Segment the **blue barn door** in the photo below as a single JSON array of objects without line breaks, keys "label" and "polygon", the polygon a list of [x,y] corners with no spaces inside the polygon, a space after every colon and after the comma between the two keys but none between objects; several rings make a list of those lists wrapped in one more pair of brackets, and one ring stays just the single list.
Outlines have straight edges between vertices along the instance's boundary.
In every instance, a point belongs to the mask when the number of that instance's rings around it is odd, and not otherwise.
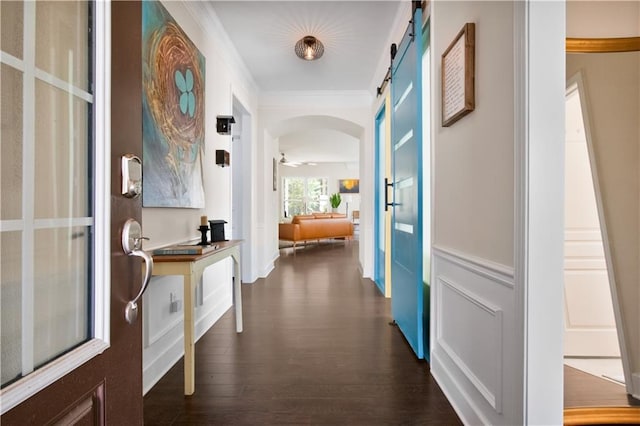
[{"label": "blue barn door", "polygon": [[391,97],[392,101],[392,157],[393,193],[391,259],[392,293],[392,316],[419,359],[424,359],[425,342],[423,313],[424,309],[422,220],[423,216],[423,190],[421,162],[422,156],[422,89],[421,85],[422,69],[422,42],[421,25],[422,19],[421,8],[416,8],[413,19],[403,37],[392,63]]}]

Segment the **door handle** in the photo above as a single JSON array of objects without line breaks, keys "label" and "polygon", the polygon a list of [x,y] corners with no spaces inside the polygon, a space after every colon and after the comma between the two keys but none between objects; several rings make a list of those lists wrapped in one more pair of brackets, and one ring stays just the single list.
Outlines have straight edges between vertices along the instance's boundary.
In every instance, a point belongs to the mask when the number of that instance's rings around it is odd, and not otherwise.
[{"label": "door handle", "polygon": [[392,207],[396,205],[394,202],[389,203],[388,200],[388,195],[389,187],[393,188],[394,184],[393,182],[389,183],[387,178],[385,177],[384,181],[385,183],[384,191],[385,197],[385,211],[388,211],[389,207]]},{"label": "door handle", "polygon": [[140,298],[148,286],[153,272],[153,260],[151,256],[142,249],[142,241],[149,238],[141,236],[141,228],[139,223],[133,219],[128,219],[123,228],[122,235],[122,246],[125,253],[130,256],[141,257],[145,263],[145,274],[141,288],[135,298],[127,303],[125,310],[125,318],[128,323],[132,324],[137,320],[138,312],[138,307],[137,303]]}]

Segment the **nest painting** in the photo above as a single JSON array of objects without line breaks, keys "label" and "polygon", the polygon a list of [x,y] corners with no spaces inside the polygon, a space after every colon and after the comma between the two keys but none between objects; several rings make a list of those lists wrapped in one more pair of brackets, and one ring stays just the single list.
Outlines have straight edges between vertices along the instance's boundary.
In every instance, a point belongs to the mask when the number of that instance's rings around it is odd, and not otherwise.
[{"label": "nest painting", "polygon": [[143,207],[167,207],[204,208],[204,194],[202,174],[202,159],[204,152],[204,133],[205,59],[163,6],[157,1],[144,1],[142,26],[143,86]]}]

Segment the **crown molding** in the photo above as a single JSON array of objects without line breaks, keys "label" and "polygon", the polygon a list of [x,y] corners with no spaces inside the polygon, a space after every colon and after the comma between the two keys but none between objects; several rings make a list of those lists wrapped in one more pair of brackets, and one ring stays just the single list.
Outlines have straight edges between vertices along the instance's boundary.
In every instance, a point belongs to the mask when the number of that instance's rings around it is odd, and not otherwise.
[{"label": "crown molding", "polygon": [[250,86],[249,89],[255,92],[259,92],[259,88],[253,76],[239,54],[210,3],[202,1],[186,1],[182,3],[187,11],[198,25],[203,32],[207,34],[215,41],[214,48],[221,57],[223,61],[230,65],[234,71],[238,72],[246,83]]}]

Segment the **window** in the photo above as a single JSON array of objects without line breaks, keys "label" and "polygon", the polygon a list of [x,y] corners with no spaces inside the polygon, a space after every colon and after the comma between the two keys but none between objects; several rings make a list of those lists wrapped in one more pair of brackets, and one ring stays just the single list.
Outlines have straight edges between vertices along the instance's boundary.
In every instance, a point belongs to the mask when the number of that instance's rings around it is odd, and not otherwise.
[{"label": "window", "polygon": [[328,194],[328,178],[285,177],[283,180],[283,217],[290,217],[300,214],[307,214],[313,212],[322,212],[327,211],[329,207]]}]

